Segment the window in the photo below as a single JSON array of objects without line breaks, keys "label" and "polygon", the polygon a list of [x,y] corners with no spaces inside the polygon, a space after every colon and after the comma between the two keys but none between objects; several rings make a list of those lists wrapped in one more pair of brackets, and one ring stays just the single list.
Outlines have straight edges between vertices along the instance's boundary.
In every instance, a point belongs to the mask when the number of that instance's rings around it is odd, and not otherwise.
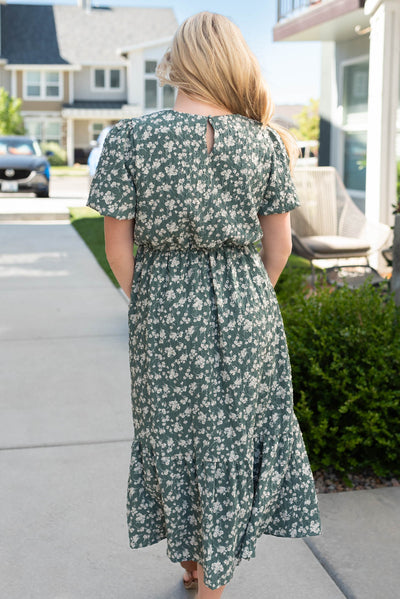
[{"label": "window", "polygon": [[156,61],[149,60],[145,61],[145,72],[148,73],[155,74],[156,67],[157,65],[157,61]]},{"label": "window", "polygon": [[345,167],[344,174],[344,182],[346,187],[354,190],[365,191],[366,173],[366,168],[359,169],[359,161],[365,160],[366,153],[367,133],[365,132],[354,132],[352,133],[345,133],[345,140],[344,163]]},{"label": "window", "polygon": [[54,119],[42,120],[35,118],[25,118],[24,123],[28,135],[36,137],[39,142],[54,142],[60,144],[62,135],[62,125],[60,120]]},{"label": "window", "polygon": [[93,69],[92,82],[94,91],[120,91],[122,88],[122,76],[121,69],[109,68],[97,68]]},{"label": "window", "polygon": [[145,63],[145,105],[145,109],[151,109],[172,108],[175,101],[175,90],[173,86],[168,85],[160,86],[155,73],[157,64],[157,61],[153,60],[146,60]]},{"label": "window", "polygon": [[344,124],[347,124],[356,118],[357,114],[367,113],[368,109],[368,74],[369,66],[367,61],[362,63],[350,64],[344,67],[343,80],[343,116]]},{"label": "window", "polygon": [[360,208],[364,210],[365,196],[366,170],[362,163],[366,158],[366,152],[368,117],[368,79],[369,69],[368,56],[363,56],[342,62],[342,73],[341,77],[342,89],[341,97],[343,106],[342,133],[343,144],[342,148],[343,164],[343,181],[346,188],[351,192],[352,198]]},{"label": "window", "polygon": [[31,71],[26,73],[27,87],[27,95],[31,97],[41,97],[41,80],[39,71]]},{"label": "window", "polygon": [[42,135],[42,126],[40,121],[33,120],[29,119],[25,119],[24,123],[27,133],[27,135],[36,137],[39,141],[41,141]]},{"label": "window", "polygon": [[101,122],[94,122],[92,123],[91,124],[91,135],[90,139],[96,141],[101,132],[105,127],[105,125]]},{"label": "window", "polygon": [[47,72],[46,74],[45,72],[46,92],[46,96],[49,97],[58,97],[59,93],[59,73],[57,72]]},{"label": "window", "polygon": [[162,89],[163,91],[163,107],[166,108],[173,108],[175,101],[175,91],[173,87],[169,85],[164,85]]},{"label": "window", "polygon": [[98,88],[105,88],[105,70],[101,69],[95,69],[95,87]]},{"label": "window", "polygon": [[45,136],[45,142],[51,142],[60,143],[61,139],[61,122],[54,120],[49,120],[44,122]]},{"label": "window", "polygon": [[117,89],[121,88],[120,87],[120,70],[116,69],[111,69],[110,72],[110,88]]},{"label": "window", "polygon": [[62,79],[60,71],[50,71],[30,70],[24,72],[24,99],[31,100],[42,100],[61,99],[62,95]]}]

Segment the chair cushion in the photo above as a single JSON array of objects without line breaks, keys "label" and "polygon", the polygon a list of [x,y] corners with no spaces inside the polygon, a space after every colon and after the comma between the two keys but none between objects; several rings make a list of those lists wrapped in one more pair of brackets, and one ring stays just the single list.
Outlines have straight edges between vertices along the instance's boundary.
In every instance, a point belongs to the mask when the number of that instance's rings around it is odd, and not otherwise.
[{"label": "chair cushion", "polygon": [[356,251],[357,252],[366,252],[370,249],[370,245],[364,240],[353,238],[338,236],[310,236],[308,237],[301,237],[301,241],[313,251],[314,253],[325,254]]}]

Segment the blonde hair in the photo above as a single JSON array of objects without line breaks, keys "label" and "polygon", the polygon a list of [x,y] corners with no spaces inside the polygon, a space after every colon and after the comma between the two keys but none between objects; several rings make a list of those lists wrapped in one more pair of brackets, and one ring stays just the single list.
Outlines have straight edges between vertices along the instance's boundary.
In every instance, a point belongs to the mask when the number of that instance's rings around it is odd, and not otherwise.
[{"label": "blonde hair", "polygon": [[165,53],[155,71],[161,86],[166,84],[179,88],[189,97],[214,104],[235,114],[241,114],[262,123],[263,127],[270,126],[281,136],[289,157],[290,169],[292,173],[300,151],[295,138],[288,129],[276,123],[270,123],[275,108],[268,86],[262,75],[259,62],[248,46],[240,30],[228,17],[207,11],[202,11],[187,18],[178,28],[173,38],[171,46]]}]

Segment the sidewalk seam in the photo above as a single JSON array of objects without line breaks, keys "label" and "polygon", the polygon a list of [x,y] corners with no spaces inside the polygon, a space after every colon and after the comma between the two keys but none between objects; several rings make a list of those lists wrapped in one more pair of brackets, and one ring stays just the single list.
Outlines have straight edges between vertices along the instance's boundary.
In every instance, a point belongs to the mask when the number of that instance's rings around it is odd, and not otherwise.
[{"label": "sidewalk seam", "polygon": [[114,443],[132,442],[133,436],[132,437],[119,439],[114,439],[98,441],[95,440],[91,441],[84,441],[53,443],[46,444],[44,443],[36,445],[10,446],[0,447],[0,452],[3,451],[34,449],[50,448],[59,447],[73,446],[94,445]]},{"label": "sidewalk seam", "polygon": [[313,544],[312,539],[303,538],[303,541],[324,569],[333,582],[346,599],[357,599],[356,595],[348,588],[347,584],[342,581],[334,569],[329,562],[317,548]]},{"label": "sidewalk seam", "polygon": [[11,338],[0,338],[0,343],[11,342],[18,342],[41,341],[58,340],[81,339],[109,337],[122,338],[126,338],[129,336],[125,333],[118,334],[110,333],[111,334],[103,333],[105,334],[94,335],[86,335],[58,336],[50,337],[52,336],[40,337],[18,338],[19,339]]}]

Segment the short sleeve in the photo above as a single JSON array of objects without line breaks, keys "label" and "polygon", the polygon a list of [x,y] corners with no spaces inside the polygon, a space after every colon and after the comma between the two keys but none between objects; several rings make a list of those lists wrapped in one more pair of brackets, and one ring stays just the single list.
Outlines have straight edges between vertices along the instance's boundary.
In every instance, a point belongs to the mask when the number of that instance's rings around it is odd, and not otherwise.
[{"label": "short sleeve", "polygon": [[135,218],[136,210],[136,189],[134,179],[135,174],[134,143],[132,132],[132,119],[124,119],[115,124],[105,138],[98,164],[92,181],[86,206],[90,207],[105,216],[110,216],[119,220]]},{"label": "short sleeve", "polygon": [[267,184],[264,193],[262,203],[258,210],[257,214],[262,215],[289,212],[301,204],[291,175],[289,163],[289,157],[282,139],[278,133],[271,128],[267,128],[270,132],[270,136],[272,148],[270,156],[270,169]]}]

